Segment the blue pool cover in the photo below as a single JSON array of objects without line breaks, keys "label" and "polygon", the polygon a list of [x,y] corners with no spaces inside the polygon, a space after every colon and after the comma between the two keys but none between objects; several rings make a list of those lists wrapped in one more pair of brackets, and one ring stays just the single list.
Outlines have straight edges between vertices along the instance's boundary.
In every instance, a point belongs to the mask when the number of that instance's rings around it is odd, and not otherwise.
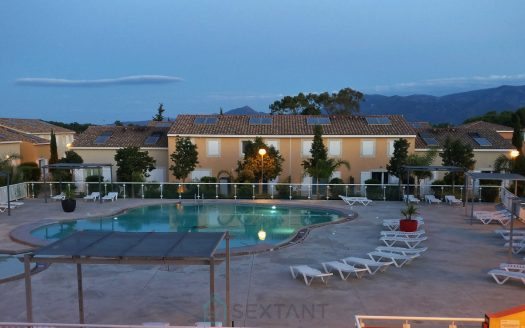
[{"label": "blue pool cover", "polygon": [[173,259],[194,258],[207,259],[212,258],[222,239],[226,236],[226,232],[117,232],[95,231],[78,231],[63,239],[57,241],[34,252],[35,256],[60,256],[106,258]]}]

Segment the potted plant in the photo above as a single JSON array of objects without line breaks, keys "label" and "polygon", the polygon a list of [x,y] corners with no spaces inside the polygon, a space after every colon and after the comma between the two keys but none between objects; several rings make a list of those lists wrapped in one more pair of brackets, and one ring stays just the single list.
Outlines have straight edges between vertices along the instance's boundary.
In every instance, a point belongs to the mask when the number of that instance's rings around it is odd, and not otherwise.
[{"label": "potted plant", "polygon": [[75,210],[76,206],[76,202],[75,195],[74,191],[70,190],[68,190],[64,192],[64,198],[61,202],[62,207],[65,213],[66,212],[72,212]]},{"label": "potted plant", "polygon": [[405,208],[401,210],[401,215],[402,213],[405,217],[404,219],[400,219],[400,225],[399,229],[400,231],[409,232],[413,232],[417,230],[418,226],[418,221],[413,219],[412,220],[412,215],[415,215],[419,213],[417,207],[412,203],[408,203],[406,207]]}]

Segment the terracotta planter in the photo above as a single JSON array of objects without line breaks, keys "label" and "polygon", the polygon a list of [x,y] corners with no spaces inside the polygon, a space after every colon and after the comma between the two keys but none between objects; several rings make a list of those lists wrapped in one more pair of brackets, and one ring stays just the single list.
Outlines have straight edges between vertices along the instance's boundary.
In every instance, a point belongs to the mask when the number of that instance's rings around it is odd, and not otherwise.
[{"label": "terracotta planter", "polygon": [[416,220],[401,219],[400,221],[400,225],[399,230],[403,232],[413,232],[417,230],[418,226],[418,221]]},{"label": "terracotta planter", "polygon": [[61,201],[61,204],[64,212],[72,212],[75,210],[76,206],[76,200],[74,199],[65,199]]}]

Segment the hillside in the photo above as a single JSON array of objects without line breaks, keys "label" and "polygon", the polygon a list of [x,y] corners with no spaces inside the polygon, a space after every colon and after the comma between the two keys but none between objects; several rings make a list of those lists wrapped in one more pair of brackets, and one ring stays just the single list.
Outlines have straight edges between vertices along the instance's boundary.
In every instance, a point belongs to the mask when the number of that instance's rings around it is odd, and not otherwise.
[{"label": "hillside", "polygon": [[408,121],[428,121],[434,123],[449,123],[458,124],[470,117],[482,115],[489,111],[499,111],[508,110],[512,111],[525,106],[525,86],[502,86],[494,88],[477,90],[447,95],[439,97],[426,95],[396,96],[370,95],[365,95],[365,100],[361,105],[361,114],[403,114]]}]

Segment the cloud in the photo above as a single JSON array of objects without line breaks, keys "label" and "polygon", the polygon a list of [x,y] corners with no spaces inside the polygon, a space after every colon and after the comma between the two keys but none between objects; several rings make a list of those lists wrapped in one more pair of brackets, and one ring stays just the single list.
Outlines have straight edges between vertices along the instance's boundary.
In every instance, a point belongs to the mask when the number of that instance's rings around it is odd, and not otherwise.
[{"label": "cloud", "polygon": [[281,98],[285,96],[282,94],[256,94],[248,95],[250,94],[244,95],[225,94],[219,93],[216,93],[208,95],[209,98],[216,100],[243,100],[272,99]]},{"label": "cloud", "polygon": [[372,91],[381,92],[406,91],[412,89],[424,89],[450,87],[476,87],[491,86],[503,84],[510,84],[525,83],[525,74],[516,74],[514,75],[497,75],[481,76],[459,77],[454,77],[431,79],[414,82],[406,82],[389,85],[380,85],[370,88]]},{"label": "cloud", "polygon": [[156,84],[166,84],[180,82],[184,80],[180,77],[157,75],[137,75],[135,76],[129,76],[114,78],[103,79],[81,80],[62,79],[54,78],[34,78],[30,77],[17,79],[15,82],[17,85],[28,86],[76,87],[93,87],[119,85],[133,85]]}]

